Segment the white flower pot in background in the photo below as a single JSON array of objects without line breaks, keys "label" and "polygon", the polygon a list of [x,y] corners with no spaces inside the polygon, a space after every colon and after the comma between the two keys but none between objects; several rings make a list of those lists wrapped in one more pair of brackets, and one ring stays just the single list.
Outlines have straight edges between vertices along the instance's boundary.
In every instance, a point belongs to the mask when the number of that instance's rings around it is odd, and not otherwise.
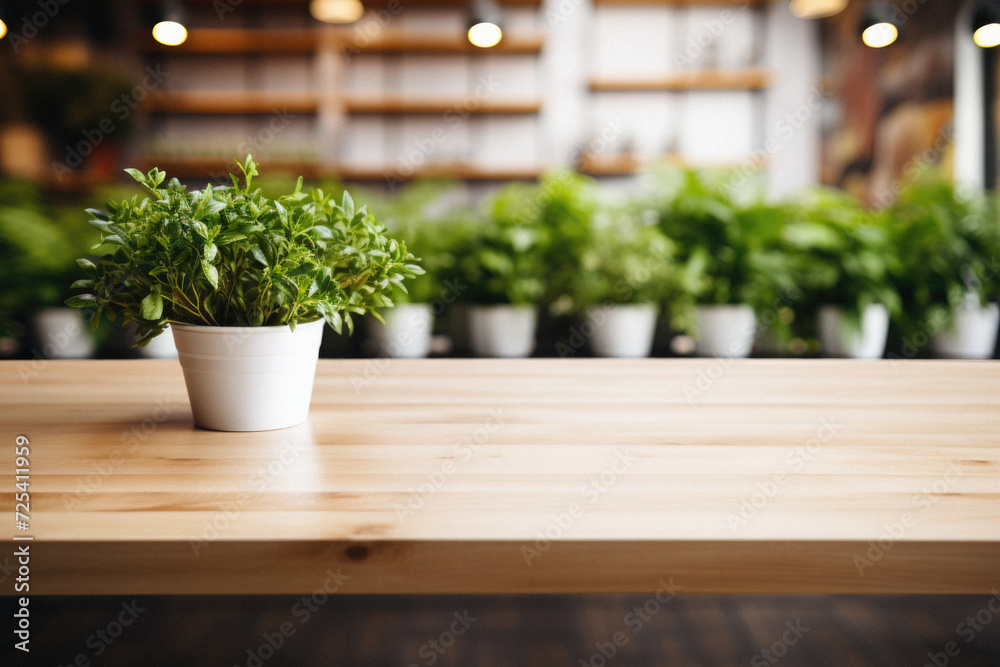
[{"label": "white flower pot in background", "polygon": [[287,326],[231,327],[173,325],[173,331],[196,425],[209,429],[227,431],[259,431],[289,427],[304,422],[307,418],[325,320],[296,325],[294,332]]},{"label": "white flower pot in background", "polygon": [[537,321],[536,309],[532,306],[493,305],[495,306],[470,306],[468,310],[469,316],[469,325],[472,350],[479,357],[521,358],[531,356],[535,346],[535,333]]},{"label": "white flower pot in background", "polygon": [[139,356],[144,358],[159,359],[174,359],[178,358],[178,353],[171,330],[168,324],[164,332],[152,339],[144,346],[135,348]]},{"label": "white flower pot in background", "polygon": [[889,324],[889,315],[887,309],[882,304],[868,304],[862,314],[860,331],[847,328],[844,319],[842,309],[835,306],[822,306],[818,313],[818,324],[819,336],[823,352],[828,356],[861,359],[880,359],[884,356]]},{"label": "white flower pot in background", "polygon": [[967,303],[953,313],[953,323],[949,330],[935,335],[931,342],[932,349],[937,356],[955,359],[987,359],[992,357],[996,344],[997,334],[1000,323],[1000,308],[997,303],[990,303],[984,308],[977,303]]},{"label": "white flower pot in background", "polygon": [[385,321],[385,325],[372,318],[369,331],[379,354],[394,358],[425,358],[430,352],[433,321],[433,313],[432,306],[428,304],[406,304],[397,304],[397,305],[380,313]]},{"label": "white flower pot in background", "polygon": [[697,353],[702,356],[743,358],[749,356],[753,346],[756,330],[756,316],[751,306],[743,304],[729,305],[697,306],[695,314],[696,320],[696,345]]},{"label": "white flower pot in background", "polygon": [[634,358],[648,357],[651,351],[655,330],[658,311],[657,306],[650,304],[635,304],[623,305],[619,304],[592,308],[587,313],[587,321],[590,326],[590,344],[595,355],[603,357]]},{"label": "white flower pot in background", "polygon": [[46,359],[79,359],[92,357],[94,349],[94,342],[87,324],[78,309],[67,307],[54,307],[41,310],[34,316],[33,323],[39,353]]}]

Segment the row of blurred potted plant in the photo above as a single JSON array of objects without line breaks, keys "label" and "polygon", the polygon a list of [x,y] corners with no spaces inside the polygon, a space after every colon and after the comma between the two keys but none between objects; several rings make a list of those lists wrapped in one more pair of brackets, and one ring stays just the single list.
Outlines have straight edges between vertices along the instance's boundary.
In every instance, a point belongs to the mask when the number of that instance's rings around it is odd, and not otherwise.
[{"label": "row of blurred potted plant", "polygon": [[481,356],[522,357],[532,354],[539,308],[554,316],[575,315],[589,335],[592,352],[601,356],[641,357],[650,354],[658,315],[667,328],[693,337],[700,355],[746,357],[754,349],[777,354],[821,352],[833,357],[882,358],[891,324],[900,337],[899,355],[912,357],[929,350],[942,357],[981,358],[992,357],[1000,315],[996,301],[1000,293],[1000,223],[996,199],[981,192],[963,192],[937,174],[927,174],[904,189],[893,207],[872,212],[841,190],[817,189],[780,205],[767,203],[754,182],[728,172],[667,168],[652,174],[643,191],[625,198],[602,192],[592,180],[571,172],[552,172],[535,185],[510,183],[477,212],[462,208],[426,214],[433,190],[426,187],[385,207],[385,222],[405,239],[428,271],[402,300],[419,305],[419,313],[398,307],[377,330],[381,351],[392,356],[425,356],[433,317],[455,302],[466,305],[471,349]]},{"label": "row of blurred potted plant", "polygon": [[[702,355],[741,357],[755,349],[764,354],[811,354],[872,358],[883,357],[891,324],[897,354],[910,357],[932,352],[942,357],[991,357],[1000,317],[1000,229],[995,198],[980,192],[960,192],[944,178],[929,174],[904,189],[896,203],[885,211],[871,212],[841,190],[817,189],[787,203],[768,204],[753,181],[728,172],[667,168],[648,174],[643,189],[628,196],[604,191],[591,179],[572,172],[553,172],[536,184],[510,183],[476,209],[450,205],[446,185],[418,182],[392,198],[362,197],[397,236],[405,240],[426,271],[391,296],[397,307],[384,311],[385,325],[372,322],[368,328],[382,354],[403,357],[427,356],[435,321],[445,314],[454,337],[466,337],[474,354],[517,358],[533,352],[539,314],[579,321],[567,343],[570,352],[583,348],[582,334],[598,356],[639,357],[649,355],[657,328],[688,335]],[[9,182],[0,186],[0,328],[0,338],[16,335],[15,322],[28,320],[43,307],[60,303],[76,258],[94,242],[79,221],[80,202],[54,208],[30,185]],[[50,354],[53,343],[35,338],[43,356],[87,356],[90,347]],[[102,192],[88,198],[95,201],[119,194]]]}]

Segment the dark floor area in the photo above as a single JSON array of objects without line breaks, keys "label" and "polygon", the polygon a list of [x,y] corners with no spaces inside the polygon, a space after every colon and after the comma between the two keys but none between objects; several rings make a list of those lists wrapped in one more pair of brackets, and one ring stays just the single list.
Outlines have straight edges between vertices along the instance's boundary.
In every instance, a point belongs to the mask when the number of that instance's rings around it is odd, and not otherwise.
[{"label": "dark floor area", "polygon": [[[6,631],[3,665],[81,665],[267,667],[284,666],[475,666],[479,667],[715,665],[786,666],[1000,666],[1000,596],[817,596],[813,597],[703,596],[656,597],[601,595],[597,596],[341,596],[325,599],[296,596],[87,598],[33,597],[30,602],[31,634],[29,656],[12,649],[11,633]],[[4,597],[4,616],[10,623],[13,598]]]}]

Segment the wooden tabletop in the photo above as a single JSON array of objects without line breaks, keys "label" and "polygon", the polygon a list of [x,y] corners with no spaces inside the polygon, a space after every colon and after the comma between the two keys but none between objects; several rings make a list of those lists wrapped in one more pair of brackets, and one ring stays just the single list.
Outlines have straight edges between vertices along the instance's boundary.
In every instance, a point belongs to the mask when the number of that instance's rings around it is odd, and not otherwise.
[{"label": "wooden tabletop", "polygon": [[[1000,587],[1000,366],[996,362],[761,360],[321,360],[308,424],[290,429],[250,434],[195,429],[177,361],[12,361],[0,363],[3,507],[10,536],[33,537],[30,546],[32,594],[306,593],[321,589],[350,593],[702,592],[767,593],[987,593]],[[14,439],[21,433],[30,439],[30,527],[20,532],[14,526]]]}]

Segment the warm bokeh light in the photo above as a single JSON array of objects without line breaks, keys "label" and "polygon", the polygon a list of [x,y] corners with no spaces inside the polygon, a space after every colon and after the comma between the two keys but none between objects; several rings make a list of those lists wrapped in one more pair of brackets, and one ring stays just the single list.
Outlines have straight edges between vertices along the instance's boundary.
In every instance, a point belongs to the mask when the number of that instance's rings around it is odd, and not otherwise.
[{"label": "warm bokeh light", "polygon": [[492,23],[483,22],[473,25],[468,32],[468,39],[475,46],[483,48],[489,48],[498,44],[502,38],[502,32],[499,26]]},{"label": "warm bokeh light", "polygon": [[815,19],[827,17],[837,14],[844,10],[848,4],[848,0],[791,0],[790,5],[790,10],[792,14],[798,18],[807,19]]},{"label": "warm bokeh light", "polygon": [[0,21],[0,39],[1,39],[7,35],[8,29],[5,23],[1,20]]},{"label": "warm bokeh light", "polygon": [[360,19],[364,13],[364,6],[360,0],[311,0],[310,5],[310,11],[313,17],[321,22],[332,23],[352,23]]},{"label": "warm bokeh light", "polygon": [[187,30],[182,24],[172,21],[161,21],[154,26],[152,30],[152,34],[155,40],[160,43],[169,46],[176,46],[182,44],[187,38],[188,34]]},{"label": "warm bokeh light", "polygon": [[973,39],[978,46],[985,48],[992,48],[1000,45],[1000,24],[996,23],[989,23],[979,28],[974,32]]},{"label": "warm bokeh light", "polygon": [[862,41],[868,46],[872,48],[882,48],[890,45],[895,42],[898,36],[898,31],[895,25],[887,22],[880,22],[866,28],[862,34]]}]

